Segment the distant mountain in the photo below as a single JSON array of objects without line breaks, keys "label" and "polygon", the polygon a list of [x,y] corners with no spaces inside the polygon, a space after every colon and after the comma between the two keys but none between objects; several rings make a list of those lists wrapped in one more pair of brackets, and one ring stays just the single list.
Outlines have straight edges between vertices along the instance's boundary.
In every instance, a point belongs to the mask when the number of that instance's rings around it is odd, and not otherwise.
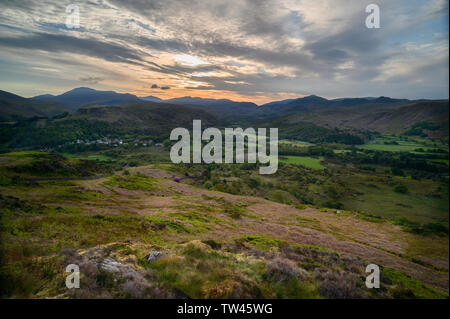
[{"label": "distant mountain", "polygon": [[262,108],[276,107],[295,106],[302,106],[313,105],[328,104],[333,102],[331,101],[326,99],[315,95],[311,95],[300,98],[294,99],[288,99],[279,101],[275,101],[259,106]]},{"label": "distant mountain", "polygon": [[144,101],[151,102],[161,103],[165,102],[161,99],[157,97],[152,96],[149,96],[145,97],[140,97],[138,98]]},{"label": "distant mountain", "polygon": [[5,91],[0,91],[0,121],[8,121],[37,116],[40,117],[49,117],[64,113],[65,112],[69,112],[70,110],[60,103],[52,102],[45,102],[22,97]]},{"label": "distant mountain", "polygon": [[163,103],[167,104],[188,106],[192,108],[199,109],[209,113],[219,118],[233,119],[248,116],[253,116],[258,107],[256,104],[249,102],[237,102],[226,99],[206,99],[195,97],[186,97],[163,100],[154,96],[140,97],[130,94],[123,94],[112,91],[100,91],[84,87],[80,87],[56,96],[48,94],[37,96],[32,99],[36,100],[50,102],[56,102],[64,104],[69,108],[74,111],[87,106],[114,106],[130,104],[147,103]]},{"label": "distant mountain", "polygon": [[89,107],[80,109],[72,116],[68,120],[73,120],[86,119],[90,121],[97,121],[113,123],[116,131],[137,132],[156,135],[164,133],[169,133],[174,127],[182,127],[191,128],[194,119],[198,119],[202,120],[202,125],[209,126],[218,124],[218,120],[213,116],[203,111],[184,106],[165,103],[153,103],[143,104],[135,104],[107,107],[103,106]]},{"label": "distant mountain", "polygon": [[75,111],[83,107],[90,106],[114,106],[130,104],[145,103],[162,103],[176,105],[183,105],[202,110],[220,118],[239,118],[243,116],[251,116],[257,108],[256,104],[249,102],[237,102],[226,99],[206,99],[195,97],[186,97],[163,100],[154,96],[138,97],[131,94],[123,94],[112,91],[100,91],[85,87],[80,87],[56,96],[49,94],[40,95],[33,98],[35,100],[41,101],[62,103],[72,110]]},{"label": "distant mountain", "polygon": [[123,94],[112,91],[100,91],[84,87],[80,87],[56,96],[46,95],[35,96],[33,99],[42,101],[62,103],[72,110],[76,110],[84,106],[91,105],[105,105],[110,106],[137,103],[143,103],[137,96],[130,94]]},{"label": "distant mountain", "polygon": [[310,121],[299,121],[290,115],[285,115],[274,119],[270,119],[266,122],[262,121],[257,123],[257,127],[264,127],[268,128],[275,127],[279,129],[279,138],[307,141],[314,143],[320,143],[324,142],[331,143],[339,143],[351,145],[362,144],[364,143],[363,138],[355,133],[354,130],[347,130],[333,129],[317,125]]},{"label": "distant mountain", "polygon": [[31,99],[38,100],[44,100],[54,98],[55,96],[51,94],[45,94],[37,96],[36,96]]},{"label": "distant mountain", "polygon": [[293,113],[318,112],[325,110],[348,108],[355,107],[367,109],[370,108],[389,108],[402,106],[413,102],[405,99],[394,99],[386,97],[370,98],[342,98],[330,100],[314,95],[310,95],[302,98],[271,102],[260,106],[259,110],[259,115],[266,116],[280,116]]},{"label": "distant mountain", "polygon": [[217,117],[217,118],[233,120],[233,119],[245,117],[254,115],[258,108],[257,104],[250,102],[238,102],[226,99],[207,99],[195,97],[184,97],[180,98],[177,98],[166,100],[163,102],[179,105],[185,105],[196,109],[200,109],[213,115]]},{"label": "distant mountain", "polygon": [[426,102],[421,102],[408,105],[392,110],[372,113],[356,118],[352,121],[354,126],[358,126],[360,128],[370,129],[385,133],[403,133],[412,126],[418,123],[426,122],[436,124],[436,129],[428,133],[434,137],[439,137],[448,136],[449,128],[449,101],[428,101]]},{"label": "distant mountain", "polygon": [[297,99],[285,99],[287,100],[275,101],[271,102],[261,105],[261,107],[264,106],[266,108],[270,107],[279,106],[285,105]]},{"label": "distant mountain", "polygon": [[290,124],[298,123],[309,122],[322,127],[331,128],[336,128],[342,130],[376,131],[382,133],[391,133],[398,134],[403,133],[416,123],[427,122],[437,125],[438,129],[430,133],[429,136],[436,137],[448,137],[448,129],[449,101],[411,101],[397,100],[386,103],[369,100],[368,102],[360,103],[355,99],[349,99],[349,101],[341,101],[325,108],[318,107],[315,109],[305,110],[298,112],[291,112],[287,114],[283,112],[279,112],[280,115],[272,115],[260,118],[270,119],[272,122],[276,119],[288,119]]},{"label": "distant mountain", "polygon": [[269,103],[262,105],[258,108],[258,115],[263,116],[282,116],[288,114],[302,112],[317,111],[321,109],[327,108],[332,105],[333,105],[333,101],[314,95],[308,96],[296,99],[290,99],[281,101],[277,101]]},{"label": "distant mountain", "polygon": [[[208,99],[189,96],[164,100],[154,96],[138,97],[131,94],[124,94],[111,91],[100,91],[84,87],[80,87],[59,95],[46,94],[27,99],[0,90],[0,120],[7,121],[19,118],[38,116],[53,116],[64,112],[82,109],[76,116],[95,114],[89,112],[100,112],[98,106],[114,106],[146,104],[157,105],[160,113],[165,108],[174,114],[184,106],[189,108],[191,114],[195,111],[203,111],[202,116],[206,114],[211,115],[217,119],[242,125],[258,123],[268,123],[277,119],[288,119],[291,127],[297,127],[297,123],[309,122],[321,127],[341,129],[345,131],[352,130],[371,130],[383,133],[401,133],[420,121],[428,121],[442,128],[431,133],[437,136],[448,134],[448,123],[441,119],[448,114],[448,100],[443,101],[396,99],[384,96],[376,97],[346,98],[328,99],[316,95],[312,95],[299,98],[272,102],[259,106],[251,102],[238,102],[227,99]],[[100,108],[101,112],[99,118],[119,112],[117,107],[110,111],[105,108]],[[166,118],[156,116],[152,110],[153,116],[166,125],[171,126],[169,114]],[[150,121],[140,128],[150,123],[154,126],[159,127],[159,121]],[[136,122],[128,121],[129,126],[141,122],[136,118]],[[88,106],[96,111],[87,111]],[[120,113],[123,119],[128,117],[124,114]],[[447,111],[444,107],[447,102]]]}]

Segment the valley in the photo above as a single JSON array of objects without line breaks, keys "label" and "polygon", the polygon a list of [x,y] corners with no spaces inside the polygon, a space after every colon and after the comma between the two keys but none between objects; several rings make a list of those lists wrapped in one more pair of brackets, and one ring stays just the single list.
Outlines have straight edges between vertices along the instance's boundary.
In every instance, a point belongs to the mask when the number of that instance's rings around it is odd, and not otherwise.
[{"label": "valley", "polygon": [[[32,115],[11,117],[0,124],[0,203],[2,211],[0,222],[0,265],[1,296],[12,298],[185,298],[448,298],[448,201],[448,124],[441,115],[448,111],[448,102],[428,102],[409,107],[413,101],[383,98],[328,100],[314,96],[266,106],[245,105],[246,111],[241,113],[223,111],[232,102],[231,108],[241,108],[240,102],[226,100],[178,99],[170,102],[150,100],[127,105],[129,96],[82,89],[83,97],[75,96],[80,90],[62,96],[97,103],[90,105],[68,104],[71,109],[55,115]],[[223,134],[225,128],[278,127],[280,139],[278,146],[279,166],[275,174],[260,175],[261,163],[224,164],[172,163],[169,154],[176,141],[168,138],[172,129],[178,127],[192,128],[192,120],[202,120],[202,127],[216,127]],[[61,271],[67,263],[80,264],[83,288],[70,292],[62,285],[65,273]],[[381,271],[381,290],[365,289],[365,267],[371,263],[379,264]],[[384,126],[386,114],[391,118],[419,108],[430,117],[398,117],[398,122]],[[43,96],[33,100],[60,103],[63,98]],[[244,149],[247,153],[255,145],[244,139]],[[162,256],[149,263],[151,255]]]}]

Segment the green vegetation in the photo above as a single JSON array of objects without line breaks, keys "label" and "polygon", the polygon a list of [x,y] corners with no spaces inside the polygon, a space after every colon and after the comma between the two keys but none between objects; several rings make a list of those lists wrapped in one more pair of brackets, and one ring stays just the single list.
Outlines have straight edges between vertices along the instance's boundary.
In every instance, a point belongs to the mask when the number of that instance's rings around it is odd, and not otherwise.
[{"label": "green vegetation", "polygon": [[92,161],[96,161],[107,162],[112,160],[112,158],[106,155],[101,154],[97,155],[87,155],[85,156],[81,155],[64,153],[62,155],[68,158],[73,158],[87,160]]},{"label": "green vegetation", "polygon": [[136,174],[137,175],[128,175],[120,176],[116,175],[110,178],[102,184],[106,186],[114,187],[116,186],[124,189],[131,190],[136,190],[153,191],[158,189],[158,184],[155,179]]},{"label": "green vegetation", "polygon": [[0,169],[2,173],[7,176],[34,177],[84,177],[107,173],[109,170],[90,161],[78,159],[68,159],[60,155],[41,152],[29,151],[25,151],[21,152],[17,152],[2,154],[0,156],[5,164]]},{"label": "green vegetation", "polygon": [[412,152],[418,149],[422,148],[426,150],[432,151],[437,148],[441,150],[449,149],[441,143],[436,144],[428,140],[418,138],[406,137],[401,137],[390,135],[385,135],[387,136],[378,137],[370,142],[363,145],[357,147],[361,149],[380,151],[403,152]]},{"label": "green vegetation", "polygon": [[437,124],[430,122],[419,122],[415,124],[411,126],[412,127],[405,132],[404,131],[404,135],[414,136],[427,137],[427,134],[423,131],[426,130],[431,131],[435,131],[441,128],[441,126]]},{"label": "green vegetation", "polygon": [[364,140],[359,136],[347,131],[336,129],[331,129],[316,125],[310,122],[291,122],[289,116],[277,118],[267,123],[258,123],[258,127],[279,127],[279,134],[280,138],[290,140],[299,140],[314,143],[339,143],[349,145],[359,145],[364,143]]},{"label": "green vegetation", "polygon": [[390,268],[383,268],[382,271],[392,282],[395,287],[391,289],[395,298],[404,299],[410,299],[414,298],[425,299],[447,299],[448,295],[437,291],[434,289],[402,273]]},{"label": "green vegetation", "polygon": [[316,169],[324,169],[325,167],[319,163],[325,159],[323,157],[317,158],[308,157],[288,156],[284,156],[279,159],[281,163],[295,164],[304,166],[309,168]]},{"label": "green vegetation", "polygon": [[[167,120],[159,121],[168,110],[158,109],[145,110],[137,106],[127,111],[116,108],[84,111],[76,115],[31,119],[1,126],[1,150],[14,152],[0,154],[0,297],[87,297],[106,296],[116,298],[370,298],[448,298],[439,280],[448,275],[445,260],[448,256],[448,140],[424,138],[439,128],[427,122],[414,124],[404,135],[381,135],[371,132],[326,128],[305,122],[281,122],[264,120],[264,124],[280,125],[279,168],[274,175],[259,175],[259,164],[170,164]],[[393,268],[383,268],[382,290],[368,291],[364,286],[365,266],[373,253],[388,259]],[[70,296],[64,288],[63,267],[74,260],[86,266],[84,279],[90,288]],[[122,279],[98,266],[107,259],[119,261],[132,275]],[[77,143],[76,139],[102,139],[124,139],[122,144]],[[144,118],[145,124],[134,126],[118,121],[125,116]],[[149,264],[147,259],[151,251],[163,251],[165,256]],[[182,116],[173,123],[191,123],[193,112]],[[91,115],[99,111],[109,121],[97,121]],[[141,141],[153,140],[152,144],[144,146]],[[51,150],[47,152],[28,150],[41,148]],[[214,119],[204,116],[205,121],[216,123]],[[367,241],[372,235],[376,243]],[[136,283],[128,281],[135,275]],[[422,266],[418,275],[417,264]]]},{"label": "green vegetation", "polygon": [[441,222],[426,223],[422,223],[414,222],[409,220],[405,217],[398,217],[394,219],[394,224],[402,226],[405,231],[417,234],[424,235],[433,235],[444,236],[448,235],[449,231],[448,227]]}]

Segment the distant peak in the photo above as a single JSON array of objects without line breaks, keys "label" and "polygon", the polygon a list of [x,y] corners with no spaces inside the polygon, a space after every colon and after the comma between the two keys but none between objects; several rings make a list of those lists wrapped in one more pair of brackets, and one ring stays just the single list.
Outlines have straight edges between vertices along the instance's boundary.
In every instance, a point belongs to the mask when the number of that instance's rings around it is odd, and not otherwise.
[{"label": "distant peak", "polygon": [[79,88],[75,88],[69,91],[95,91],[97,90],[87,87],[77,87]]},{"label": "distant peak", "polygon": [[310,96],[303,97],[303,99],[314,100],[328,100],[324,98],[313,94],[314,95],[308,95]]},{"label": "distant peak", "polygon": [[376,99],[375,100],[375,101],[380,102],[390,102],[396,100],[389,97],[383,96],[381,96]]}]

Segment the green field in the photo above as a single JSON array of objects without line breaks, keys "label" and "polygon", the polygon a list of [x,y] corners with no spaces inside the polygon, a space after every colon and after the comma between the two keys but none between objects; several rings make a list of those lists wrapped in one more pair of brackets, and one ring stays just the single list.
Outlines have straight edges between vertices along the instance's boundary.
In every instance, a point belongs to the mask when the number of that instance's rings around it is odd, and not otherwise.
[{"label": "green field", "polygon": [[369,150],[383,151],[400,152],[413,152],[417,149],[422,149],[429,152],[436,148],[443,149],[449,149],[441,143],[436,142],[434,143],[428,140],[423,139],[419,138],[412,138],[402,139],[398,137],[394,136],[387,135],[382,137],[377,138],[373,141],[360,146],[358,148]]},{"label": "green field", "polygon": [[287,140],[279,140],[279,144],[283,144],[295,146],[302,147],[306,147],[314,145],[315,144],[304,141],[288,140]]},{"label": "green field", "polygon": [[[431,180],[423,180],[419,181],[406,177],[397,177],[387,180],[383,177],[359,174],[354,174],[342,178],[346,183],[359,192],[359,196],[355,197],[349,196],[341,199],[347,209],[351,210],[364,212],[380,216],[391,218],[403,216],[413,221],[422,222],[441,222],[448,223],[448,189],[444,188],[440,189],[441,183]],[[409,191],[406,193],[399,193],[394,191],[395,186],[400,184],[406,186]]]},{"label": "green field", "polygon": [[65,153],[61,155],[63,155],[68,158],[81,159],[85,160],[100,161],[109,161],[113,159],[105,155],[85,155],[71,154]]},{"label": "green field", "polygon": [[310,168],[314,169],[318,169],[320,170],[325,168],[326,167],[320,164],[324,159],[323,157],[316,158],[310,157],[290,156],[284,156],[280,157],[280,163],[294,164],[301,165]]},{"label": "green field", "polygon": [[376,143],[370,144],[365,144],[361,146],[358,147],[362,149],[381,151],[402,152],[410,152],[415,150],[415,149],[423,147],[424,146],[413,142],[399,141],[397,141],[398,145],[390,145],[384,144],[384,140],[380,139],[375,142]]}]

